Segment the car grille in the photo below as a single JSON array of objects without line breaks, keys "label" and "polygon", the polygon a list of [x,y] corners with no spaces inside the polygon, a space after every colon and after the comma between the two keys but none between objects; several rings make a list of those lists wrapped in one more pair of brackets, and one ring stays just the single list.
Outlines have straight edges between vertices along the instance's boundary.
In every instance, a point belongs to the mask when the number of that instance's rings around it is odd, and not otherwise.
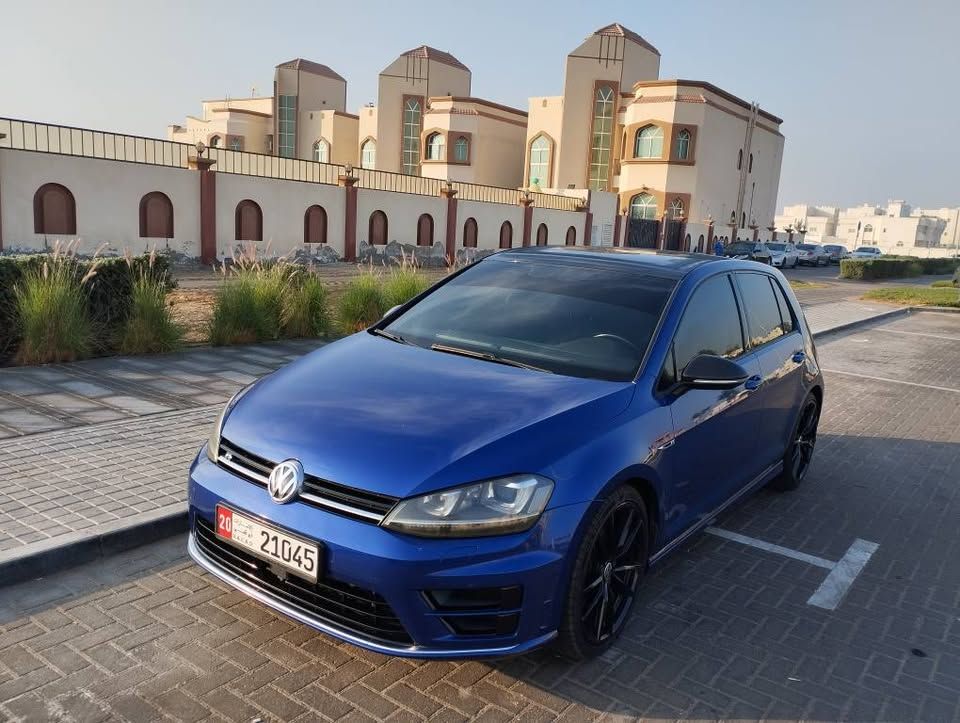
[{"label": "car grille", "polygon": [[201,553],[212,562],[232,576],[270,596],[326,624],[370,641],[396,645],[413,646],[413,641],[387,602],[377,593],[327,577],[315,584],[290,574],[283,579],[272,572],[268,563],[219,538],[209,522],[196,516],[194,528],[196,542]]},{"label": "car grille", "polygon": [[[299,498],[306,503],[354,518],[379,524],[387,513],[397,502],[399,498],[359,490],[341,485],[307,474]],[[276,463],[269,461],[245,450],[221,437],[219,448],[218,465],[229,470],[253,483],[266,486],[269,475]]]}]

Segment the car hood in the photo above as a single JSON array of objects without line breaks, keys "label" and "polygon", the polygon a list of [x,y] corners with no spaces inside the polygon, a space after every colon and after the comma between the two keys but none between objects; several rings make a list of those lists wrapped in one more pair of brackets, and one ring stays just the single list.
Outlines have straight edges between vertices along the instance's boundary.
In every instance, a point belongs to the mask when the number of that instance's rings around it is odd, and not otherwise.
[{"label": "car hood", "polygon": [[362,332],[326,346],[263,379],[235,405],[224,423],[222,436],[235,445],[276,463],[287,458],[299,458],[308,474],[345,485],[392,496],[403,497],[486,478],[521,472],[549,473],[550,464],[605,427],[605,423],[624,410],[633,396],[634,384],[555,375],[404,345]]}]

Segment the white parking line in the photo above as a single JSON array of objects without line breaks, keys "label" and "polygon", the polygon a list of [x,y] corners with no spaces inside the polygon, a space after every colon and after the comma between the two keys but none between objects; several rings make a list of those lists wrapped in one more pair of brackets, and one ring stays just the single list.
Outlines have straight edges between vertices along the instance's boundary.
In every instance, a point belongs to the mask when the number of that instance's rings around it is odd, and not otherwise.
[{"label": "white parking line", "polygon": [[712,526],[705,528],[706,532],[719,537],[810,564],[831,571],[812,596],[808,599],[807,604],[829,610],[836,609],[879,545],[875,543],[857,538],[841,559],[835,562],[768,542]]},{"label": "white parking line", "polygon": [[794,559],[802,561],[815,566],[830,570],[834,568],[835,562],[798,551],[720,528],[710,526],[704,530],[708,533],[733,541]]},{"label": "white parking line", "polygon": [[877,543],[856,539],[842,558],[838,561],[829,574],[814,594],[808,599],[807,604],[830,610],[836,609],[858,575],[866,565],[872,555],[880,547]]},{"label": "white parking line", "polygon": [[877,327],[871,331],[879,331],[885,333],[892,333],[924,337],[934,338],[953,341],[960,341],[960,337],[947,335],[902,330]]},{"label": "white parking line", "polygon": [[876,381],[886,382],[906,385],[941,391],[956,393],[960,393],[960,389],[939,386],[913,382],[903,380],[867,375],[834,369],[820,368],[824,372],[851,376]]}]

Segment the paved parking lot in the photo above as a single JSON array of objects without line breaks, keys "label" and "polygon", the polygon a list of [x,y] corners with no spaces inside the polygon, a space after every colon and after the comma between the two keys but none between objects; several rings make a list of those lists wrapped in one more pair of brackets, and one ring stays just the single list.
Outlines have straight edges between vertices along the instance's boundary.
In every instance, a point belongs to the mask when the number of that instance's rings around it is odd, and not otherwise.
[{"label": "paved parking lot", "polygon": [[[956,720],[960,714],[960,405],[960,315],[923,313],[821,341],[819,349],[828,387],[816,459],[803,488],[791,494],[760,491],[716,522],[718,529],[743,535],[751,544],[706,533],[689,543],[649,578],[624,638],[600,660],[573,665],[545,652],[492,663],[407,661],[366,653],[275,615],[203,574],[183,557],[184,539],[175,538],[47,579],[0,589],[0,718],[145,721],[160,718],[242,720],[259,716],[268,720],[363,719],[416,720],[594,719],[599,717]],[[857,539],[878,546],[833,610],[809,603],[831,571],[809,560],[839,561]]]}]

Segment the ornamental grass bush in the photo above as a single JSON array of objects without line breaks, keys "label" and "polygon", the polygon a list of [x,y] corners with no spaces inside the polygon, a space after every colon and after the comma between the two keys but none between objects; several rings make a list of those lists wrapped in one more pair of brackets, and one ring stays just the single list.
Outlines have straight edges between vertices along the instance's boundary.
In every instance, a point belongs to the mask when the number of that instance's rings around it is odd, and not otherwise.
[{"label": "ornamental grass bush", "polygon": [[154,250],[148,257],[146,268],[135,271],[133,257],[127,252],[125,256],[132,279],[131,286],[130,307],[121,331],[118,346],[120,352],[126,354],[163,353],[175,351],[182,345],[184,330],[173,321],[171,310],[167,302],[168,286],[153,273],[157,257]]},{"label": "ornamental grass bush", "polygon": [[430,285],[429,281],[418,271],[414,268],[399,268],[389,272],[383,283],[384,302],[387,308],[403,304],[426,290]]},{"label": "ornamental grass bush", "polygon": [[75,246],[69,245],[62,251],[58,243],[51,255],[38,267],[27,269],[13,289],[14,304],[20,340],[15,359],[20,364],[36,364],[73,361],[90,355],[94,347],[94,332],[89,313],[85,286],[97,273],[96,262],[81,276],[81,269],[75,262],[73,251]]},{"label": "ornamental grass bush", "polygon": [[320,337],[330,332],[330,315],[328,309],[328,298],[326,287],[315,274],[307,272],[300,275],[298,282],[291,287],[283,299],[281,311],[281,325],[284,335],[290,337]]},{"label": "ornamental grass bush", "polygon": [[380,319],[389,307],[386,301],[383,286],[379,277],[372,272],[363,274],[350,280],[347,284],[339,300],[337,310],[337,318],[339,329],[342,333],[351,334],[366,328]]}]

